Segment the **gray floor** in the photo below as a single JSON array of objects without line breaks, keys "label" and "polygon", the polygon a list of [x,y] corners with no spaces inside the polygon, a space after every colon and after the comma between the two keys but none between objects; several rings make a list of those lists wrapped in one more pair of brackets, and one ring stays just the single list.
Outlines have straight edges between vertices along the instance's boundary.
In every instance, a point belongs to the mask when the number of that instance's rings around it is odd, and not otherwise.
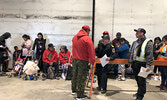
[{"label": "gray floor", "polygon": [[[36,81],[23,81],[22,79],[18,79],[17,77],[8,78],[5,76],[0,76],[0,100],[75,100],[73,99],[77,96],[76,95],[72,96],[71,93],[71,82],[69,81],[65,81],[61,79],[59,80],[49,80],[43,81],[40,79]],[[108,82],[108,91],[106,94],[102,94],[95,89],[97,87],[97,83],[94,84],[94,89],[92,97],[92,100],[134,100],[134,98],[132,96],[136,91],[137,88],[135,80],[131,79],[127,79],[126,81],[120,81],[122,82],[113,79],[109,79]],[[158,81],[150,80],[148,84],[147,85],[147,92],[145,96],[144,100],[167,100],[167,92],[161,92],[160,93],[159,88],[155,87],[160,84],[160,81]],[[86,88],[86,95],[89,95],[89,88]]]}]

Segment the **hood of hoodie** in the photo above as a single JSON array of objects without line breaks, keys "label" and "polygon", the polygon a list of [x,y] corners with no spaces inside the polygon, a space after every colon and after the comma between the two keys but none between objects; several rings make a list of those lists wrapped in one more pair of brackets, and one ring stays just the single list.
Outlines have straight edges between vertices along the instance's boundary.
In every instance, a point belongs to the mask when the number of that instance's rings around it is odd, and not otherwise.
[{"label": "hood of hoodie", "polygon": [[88,36],[89,35],[85,30],[81,29],[77,34],[77,38],[80,38],[84,36]]},{"label": "hood of hoodie", "polygon": [[11,34],[8,32],[7,32],[2,35],[4,39],[9,39],[7,38],[11,37]]}]

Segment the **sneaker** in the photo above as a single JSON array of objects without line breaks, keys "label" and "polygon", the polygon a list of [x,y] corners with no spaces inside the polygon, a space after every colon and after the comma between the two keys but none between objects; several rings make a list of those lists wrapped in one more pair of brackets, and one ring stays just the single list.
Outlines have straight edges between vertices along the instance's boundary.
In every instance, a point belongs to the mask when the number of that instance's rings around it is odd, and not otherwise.
[{"label": "sneaker", "polygon": [[64,75],[64,74],[61,75],[62,79],[66,80],[64,79],[66,79]]},{"label": "sneaker", "polygon": [[97,87],[97,90],[100,91],[101,91],[101,87]]},{"label": "sneaker", "polygon": [[108,91],[106,90],[102,90],[101,93],[104,94]]},{"label": "sneaker", "polygon": [[122,76],[121,81],[125,81],[125,78],[123,77]]},{"label": "sneaker", "polygon": [[134,96],[132,97],[137,97],[137,93],[132,95]]},{"label": "sneaker", "polygon": [[72,95],[75,95],[76,93],[76,91],[72,91]]},{"label": "sneaker", "polygon": [[77,97],[76,100],[83,100],[87,98],[87,96],[85,95],[81,97]]},{"label": "sneaker", "polygon": [[157,78],[159,79],[158,80],[162,81],[161,80],[161,76]]},{"label": "sneaker", "polygon": [[161,85],[160,87],[160,91],[165,91],[166,89],[166,87]]},{"label": "sneaker", "polygon": [[55,79],[59,80],[60,78],[56,76]]},{"label": "sneaker", "polygon": [[152,78],[156,81],[158,80],[157,77]]},{"label": "sneaker", "polygon": [[118,81],[121,81],[121,77],[120,78],[119,76]]}]

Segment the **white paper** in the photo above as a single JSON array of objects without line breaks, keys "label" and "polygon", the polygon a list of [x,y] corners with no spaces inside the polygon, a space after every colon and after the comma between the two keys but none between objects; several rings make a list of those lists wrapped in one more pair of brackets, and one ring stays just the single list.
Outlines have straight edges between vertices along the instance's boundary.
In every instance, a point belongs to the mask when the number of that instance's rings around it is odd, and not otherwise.
[{"label": "white paper", "polygon": [[147,72],[146,73],[146,68],[145,67],[141,67],[140,71],[138,75],[139,76],[145,78],[151,73],[151,70]]},{"label": "white paper", "polygon": [[102,67],[103,67],[110,62],[108,61],[106,61],[107,55],[106,54],[100,59],[101,63]]}]

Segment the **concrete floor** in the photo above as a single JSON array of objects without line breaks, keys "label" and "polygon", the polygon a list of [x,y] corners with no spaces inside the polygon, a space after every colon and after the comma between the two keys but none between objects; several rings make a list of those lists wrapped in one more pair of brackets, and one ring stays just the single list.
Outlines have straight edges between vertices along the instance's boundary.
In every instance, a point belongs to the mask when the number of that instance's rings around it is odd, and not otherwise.
[{"label": "concrete floor", "polygon": [[[43,81],[40,79],[36,81],[24,81],[21,79],[16,78],[18,77],[7,78],[7,76],[0,76],[0,100],[75,100],[73,99],[77,96],[75,95],[71,95],[71,82],[69,81],[65,81],[61,79],[59,80],[49,80]],[[128,79],[125,81],[121,81],[121,82],[114,79],[109,79],[108,82],[108,90],[106,94],[102,94],[95,89],[97,87],[97,83],[94,84],[94,89],[92,97],[92,100],[134,100],[134,98],[132,96],[136,91],[137,88],[136,83],[134,79]],[[147,92],[145,96],[144,100],[167,100],[167,92],[161,92],[160,93],[159,88],[155,87],[160,84],[160,81],[158,81],[150,80],[148,84],[147,85]],[[88,89],[87,87],[85,92],[87,96],[89,93],[89,88]]]}]

